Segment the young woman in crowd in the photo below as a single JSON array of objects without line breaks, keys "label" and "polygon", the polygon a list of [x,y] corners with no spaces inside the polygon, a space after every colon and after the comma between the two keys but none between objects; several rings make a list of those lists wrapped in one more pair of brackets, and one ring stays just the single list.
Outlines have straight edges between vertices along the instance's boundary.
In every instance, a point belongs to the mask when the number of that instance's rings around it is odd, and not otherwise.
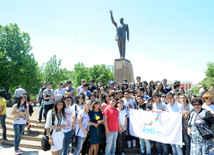
[{"label": "young woman in crowd", "polygon": [[[187,155],[185,154],[190,155],[190,137],[187,133],[188,123],[188,118],[189,114],[183,114],[182,119],[182,128],[183,126],[182,133],[183,141],[185,144],[183,147],[183,154],[185,155]],[[181,94],[180,97],[180,101],[182,105],[182,109],[183,107],[182,111],[186,111],[190,112],[193,108],[192,105],[187,102],[187,97],[183,94]]]},{"label": "young woman in crowd", "polygon": [[51,151],[52,155],[59,155],[60,151],[61,150],[63,146],[63,142],[64,136],[63,130],[66,126],[66,122],[65,109],[66,108],[65,103],[62,99],[58,99],[55,103],[53,109],[54,110],[49,110],[47,114],[47,118],[45,126],[47,133],[47,134],[49,138],[49,142],[51,146]]},{"label": "young woman in crowd", "polygon": [[163,88],[163,84],[159,82],[158,81],[156,91],[158,91],[160,93],[165,93],[165,90]]},{"label": "young woman in crowd", "polygon": [[23,95],[19,97],[18,102],[18,103],[13,106],[11,111],[11,115],[14,116],[13,121],[13,126],[15,134],[14,138],[14,142],[15,154],[20,154],[22,152],[20,148],[19,147],[20,142],[24,131],[25,125],[26,127],[27,121],[30,125],[29,116],[29,107],[26,103],[26,99]]},{"label": "young woman in crowd", "polygon": [[[28,105],[29,109],[29,114],[31,117],[33,112],[34,112],[32,104],[32,100],[31,102],[30,97],[28,93],[23,93],[23,97],[24,96],[26,100],[26,104]],[[31,126],[30,123],[27,123],[28,130],[29,130]]]},{"label": "young woman in crowd", "polygon": [[207,110],[202,108],[202,104],[203,104],[202,100],[200,97],[196,97],[191,100],[191,103],[194,109],[190,114],[188,124],[188,128],[187,130],[188,134],[191,138],[191,145],[190,154],[193,155],[208,155],[209,153],[209,149],[212,147],[214,134],[214,118],[210,111]]},{"label": "young woman in crowd", "polygon": [[93,155],[93,151],[94,153],[94,155],[97,155],[98,153],[99,147],[99,143],[100,143],[102,139],[101,140],[102,136],[102,128],[101,124],[103,123],[103,115],[101,110],[100,109],[100,103],[97,99],[93,101],[92,100],[92,105],[93,105],[91,110],[89,111],[89,115],[91,124],[89,134],[91,147],[90,145],[89,154],[89,155]]},{"label": "young woman in crowd", "polygon": [[80,109],[83,109],[83,104],[85,100],[84,96],[82,95],[76,95],[74,99],[74,103],[77,104]]},{"label": "young woman in crowd", "polygon": [[102,102],[108,105],[109,105],[109,97],[110,99],[109,95],[110,94],[104,93],[102,98]]},{"label": "young woman in crowd", "polygon": [[123,85],[122,82],[119,82],[118,85],[118,90],[122,90],[123,89]]},{"label": "young woman in crowd", "polygon": [[126,110],[123,110],[123,102],[122,100],[118,100],[117,103],[117,107],[119,108],[117,108],[119,111],[119,131],[117,140],[117,144],[116,153],[119,155],[125,155],[124,151],[125,143],[126,129],[127,119],[127,115]]},{"label": "young woman in crowd", "polygon": [[84,139],[87,135],[89,131],[89,127],[88,127],[90,119],[89,115],[88,114],[89,111],[91,107],[91,102],[92,101],[89,100],[85,101],[83,105],[83,109],[78,113],[77,119],[78,123],[77,123],[75,131],[75,135],[78,137],[77,140],[77,146],[73,154],[74,155],[80,155],[81,149],[82,151],[82,147],[84,140]]},{"label": "young woman in crowd", "polygon": [[151,81],[149,82],[149,86],[152,90],[153,91],[156,89],[154,85],[154,83],[155,82]]},{"label": "young woman in crowd", "polygon": [[213,116],[214,114],[214,106],[212,105],[213,101],[213,96],[209,93],[205,93],[203,96],[204,104],[202,105],[202,109],[203,108],[210,111],[212,114]]}]

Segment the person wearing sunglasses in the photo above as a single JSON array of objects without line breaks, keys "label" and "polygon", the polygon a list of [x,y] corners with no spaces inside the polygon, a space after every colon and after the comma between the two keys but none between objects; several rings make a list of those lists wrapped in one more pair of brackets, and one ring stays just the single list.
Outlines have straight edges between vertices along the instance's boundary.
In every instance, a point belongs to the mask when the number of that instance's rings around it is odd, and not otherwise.
[{"label": "person wearing sunglasses", "polygon": [[206,93],[203,95],[203,99],[205,103],[202,105],[202,109],[203,108],[210,111],[212,114],[213,116],[214,114],[214,106],[212,105],[213,101],[213,97],[210,93]]},{"label": "person wearing sunglasses", "polygon": [[214,139],[213,141],[214,135],[214,118],[211,113],[211,112],[207,110],[202,108],[202,104],[203,104],[201,97],[196,97],[191,99],[191,103],[193,107],[193,110],[190,112],[188,124],[188,128],[187,130],[188,134],[191,138],[191,143],[190,154],[192,155],[196,155],[209,154],[209,150],[212,146]]}]

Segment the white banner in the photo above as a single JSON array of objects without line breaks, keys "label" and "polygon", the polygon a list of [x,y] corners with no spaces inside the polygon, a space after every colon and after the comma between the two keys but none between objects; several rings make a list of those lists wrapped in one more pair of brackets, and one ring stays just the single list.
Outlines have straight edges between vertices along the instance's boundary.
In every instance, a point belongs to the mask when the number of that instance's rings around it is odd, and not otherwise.
[{"label": "white banner", "polygon": [[180,113],[171,112],[158,113],[140,110],[131,110],[130,113],[130,117],[129,130],[131,135],[137,137],[144,139],[147,139],[164,143],[173,144],[182,144],[182,114]]}]

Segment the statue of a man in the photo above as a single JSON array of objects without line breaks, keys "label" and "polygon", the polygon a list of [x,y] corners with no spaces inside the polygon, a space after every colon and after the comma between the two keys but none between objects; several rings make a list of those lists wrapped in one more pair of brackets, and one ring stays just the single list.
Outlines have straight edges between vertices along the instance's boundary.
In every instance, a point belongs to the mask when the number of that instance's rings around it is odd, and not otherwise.
[{"label": "statue of a man", "polygon": [[111,20],[113,24],[116,28],[117,33],[116,36],[116,40],[118,43],[119,50],[120,54],[120,58],[125,58],[125,53],[126,37],[126,33],[125,33],[127,30],[127,39],[129,42],[129,31],[128,24],[123,23],[124,21],[124,19],[122,18],[120,18],[120,23],[116,23],[114,20],[113,15],[113,13],[110,9],[111,19]]}]

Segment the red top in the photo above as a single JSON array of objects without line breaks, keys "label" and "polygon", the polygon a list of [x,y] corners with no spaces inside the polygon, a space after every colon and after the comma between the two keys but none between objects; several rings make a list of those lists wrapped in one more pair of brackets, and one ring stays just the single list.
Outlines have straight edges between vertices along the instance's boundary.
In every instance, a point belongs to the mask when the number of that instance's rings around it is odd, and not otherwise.
[{"label": "red top", "polygon": [[108,127],[110,132],[114,132],[119,130],[119,123],[118,119],[119,115],[119,112],[117,108],[112,108],[111,106],[107,106],[104,111],[103,115],[106,116],[107,116],[107,121]]}]

